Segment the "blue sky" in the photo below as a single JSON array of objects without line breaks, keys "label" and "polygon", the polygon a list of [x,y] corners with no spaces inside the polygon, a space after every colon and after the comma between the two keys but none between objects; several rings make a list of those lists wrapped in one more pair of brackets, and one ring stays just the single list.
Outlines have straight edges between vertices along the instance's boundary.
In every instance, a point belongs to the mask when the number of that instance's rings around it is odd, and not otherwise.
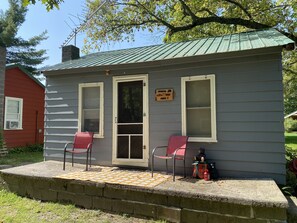
[{"label": "blue sky", "polygon": [[[47,29],[49,38],[47,40],[43,41],[39,48],[46,49],[49,59],[41,66],[52,65],[61,62],[61,51],[60,47],[67,38],[71,32],[70,27],[65,23],[67,22],[73,29],[75,26],[71,20],[71,19],[78,24],[78,19],[70,15],[78,16],[82,14],[83,8],[85,4],[85,0],[65,0],[65,2],[60,5],[60,10],[55,9],[47,13],[45,6],[38,2],[34,5],[29,6],[25,21],[19,31],[18,35],[25,39],[27,39],[33,36],[38,35]],[[136,41],[132,43],[123,42],[121,43],[112,43],[103,46],[101,50],[105,51],[108,50],[120,49],[147,45],[158,44],[162,43],[162,39],[155,34],[151,34],[146,32],[141,32],[136,35]],[[83,39],[86,37],[82,34],[78,34],[77,39],[77,47],[82,48],[83,44]],[[0,9],[5,11],[8,7],[8,0],[1,0]],[[75,44],[72,40],[69,44]]]}]

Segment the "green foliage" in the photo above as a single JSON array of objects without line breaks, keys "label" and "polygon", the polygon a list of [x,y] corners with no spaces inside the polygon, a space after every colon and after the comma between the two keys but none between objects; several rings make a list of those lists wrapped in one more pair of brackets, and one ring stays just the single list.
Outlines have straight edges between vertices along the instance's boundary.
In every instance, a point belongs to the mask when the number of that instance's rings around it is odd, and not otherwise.
[{"label": "green foliage", "polygon": [[293,120],[292,118],[288,118],[284,120],[284,127],[286,132],[290,132],[295,131],[297,130],[297,120]]},{"label": "green foliage", "polygon": [[9,154],[16,154],[28,152],[43,152],[43,144],[31,144],[33,145],[28,145],[24,147],[17,147],[9,150]]},{"label": "green foliage", "polygon": [[286,157],[286,184],[285,186],[281,186],[281,189],[285,195],[289,195],[290,196],[294,194],[296,195],[294,190],[297,184],[297,180],[296,175],[289,170],[289,164],[293,159],[297,157],[297,134],[295,133],[285,133],[286,150],[286,154],[285,159]]},{"label": "green foliage", "polygon": [[146,1],[132,0],[134,1],[122,0],[111,0],[104,4],[105,0],[87,0],[87,6],[89,10],[86,19],[90,18],[93,12],[97,11],[86,27],[87,38],[86,39],[86,50],[97,48],[100,49],[101,45],[109,41],[120,41],[124,40],[133,41],[135,32],[139,30],[157,31],[161,31],[165,33],[164,42],[173,42],[185,40],[194,39],[201,37],[226,34],[243,31],[250,29],[261,29],[270,27],[274,27],[297,42],[296,30],[297,22],[296,10],[296,2],[291,0],[278,0],[274,1],[270,0],[255,1],[247,0],[238,1],[224,0],[195,0],[187,1],[183,0],[175,1],[156,0]]},{"label": "green foliage", "polygon": [[[46,5],[46,9],[49,11],[53,9],[54,8],[60,9],[59,8],[59,3],[60,5],[63,1],[64,3],[64,0],[37,0],[38,1],[43,2],[41,3]],[[25,6],[26,6],[30,4],[35,4],[36,2],[36,0],[27,0],[23,0],[24,7]]]},{"label": "green foliage", "polygon": [[46,50],[37,50],[36,48],[42,41],[47,39],[46,31],[42,33],[27,40],[22,39],[22,38],[17,36],[17,33],[21,25],[24,23],[27,10],[26,8],[22,6],[22,0],[9,0],[10,7],[5,13],[1,11],[0,14],[0,46],[3,46],[7,48],[7,52],[6,61],[7,64],[12,63],[18,63],[31,72],[36,70],[36,66],[37,66],[47,59],[46,55]]},{"label": "green foliage", "polygon": [[30,163],[42,162],[43,160],[43,152],[24,152],[20,153],[10,153],[7,155],[3,157],[0,157],[0,165],[5,165],[18,166]]},{"label": "green foliage", "polygon": [[27,11],[27,9],[21,6],[21,2],[18,0],[9,0],[10,7],[6,12],[0,11],[0,46],[4,46],[8,47],[14,45],[14,43],[17,39],[16,35],[18,30],[21,25],[25,20],[25,16]]},{"label": "green foliage", "polygon": [[283,70],[284,96],[284,102],[285,114],[289,114],[297,110],[297,58],[297,52],[296,50],[294,51],[284,52],[283,55]]},{"label": "green foliage", "polygon": [[3,131],[4,130],[0,129],[0,148],[4,147],[3,146]]}]

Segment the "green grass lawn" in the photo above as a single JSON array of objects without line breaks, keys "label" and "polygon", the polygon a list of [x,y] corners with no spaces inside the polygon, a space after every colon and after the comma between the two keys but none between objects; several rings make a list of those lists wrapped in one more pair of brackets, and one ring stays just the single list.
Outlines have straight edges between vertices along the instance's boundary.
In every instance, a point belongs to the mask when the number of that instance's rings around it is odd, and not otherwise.
[{"label": "green grass lawn", "polygon": [[43,152],[22,152],[18,153],[10,153],[7,155],[3,157],[0,157],[0,165],[7,165],[18,166],[23,164],[34,163],[43,161]]},{"label": "green grass lawn", "polygon": [[20,197],[12,193],[0,189],[0,222],[7,223],[46,223],[44,222],[58,223],[65,222],[82,223],[86,222],[91,223],[110,223],[114,222],[123,223],[152,223],[156,221],[130,217],[127,215],[119,215],[103,212],[99,210],[89,210],[78,208],[73,205],[67,204],[63,204],[47,202],[42,202],[26,198]]},{"label": "green grass lawn", "polygon": [[294,133],[285,133],[285,140],[286,146],[292,148],[292,149],[297,151],[297,132],[292,132]]}]

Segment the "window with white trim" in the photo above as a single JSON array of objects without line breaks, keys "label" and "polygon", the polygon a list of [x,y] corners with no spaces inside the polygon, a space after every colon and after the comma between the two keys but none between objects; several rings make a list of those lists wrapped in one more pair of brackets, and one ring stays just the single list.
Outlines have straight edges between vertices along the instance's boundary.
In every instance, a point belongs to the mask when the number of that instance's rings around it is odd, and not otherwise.
[{"label": "window with white trim", "polygon": [[182,134],[189,136],[189,141],[196,142],[217,142],[216,129],[216,117],[215,82],[215,75],[202,75],[198,76],[183,77],[181,78],[182,86],[181,85],[182,93]]},{"label": "window with white trim", "polygon": [[90,131],[88,132],[94,132],[94,137],[100,138],[104,138],[103,128],[104,122],[103,117],[104,119],[103,108],[104,102],[103,91],[103,85],[102,81],[97,83],[85,83],[79,84],[79,109],[78,113],[79,117],[78,129],[82,132]]},{"label": "window with white trim", "polygon": [[4,120],[5,118],[4,124],[5,122],[4,128],[5,130],[9,130],[22,129],[22,125],[23,105],[23,99],[21,98],[9,97],[5,97],[5,115]]}]

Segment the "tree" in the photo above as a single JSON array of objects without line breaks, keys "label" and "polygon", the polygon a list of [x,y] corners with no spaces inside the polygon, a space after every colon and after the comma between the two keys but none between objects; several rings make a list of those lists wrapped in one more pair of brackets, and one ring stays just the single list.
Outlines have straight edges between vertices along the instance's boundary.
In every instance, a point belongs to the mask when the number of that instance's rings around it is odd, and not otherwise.
[{"label": "tree", "polygon": [[22,6],[22,0],[9,0],[10,7],[5,13],[3,12],[0,13],[0,46],[7,47],[6,63],[17,63],[23,65],[28,71],[32,71],[36,70],[36,66],[40,64],[47,59],[46,55],[46,50],[37,50],[36,48],[43,40],[47,39],[46,32],[44,32],[27,40],[22,39],[21,37],[17,37],[18,30],[25,20],[25,17],[27,10],[26,8]]},{"label": "tree", "polygon": [[[54,7],[58,9],[59,9],[59,5],[63,2],[65,1],[63,0],[37,0],[37,1],[41,1],[44,5],[45,4],[48,11],[53,9]],[[23,0],[24,7],[25,6],[26,6],[30,4],[34,4],[36,3],[36,0]]]},{"label": "tree", "polygon": [[[255,29],[274,28],[293,40],[297,43],[297,0],[263,0],[259,1],[251,0],[107,0],[87,0],[88,12],[86,16],[86,21],[89,20],[88,24],[85,29],[87,36],[85,43],[85,51],[96,48],[99,49],[101,45],[109,41],[120,41],[124,40],[133,41],[135,32],[139,30],[158,31],[164,32],[164,42],[173,42],[193,39],[201,37],[227,34],[244,31],[251,29]],[[286,114],[297,109],[297,55],[296,51],[284,52],[283,58],[285,109]],[[64,0],[39,0],[46,4],[48,9],[58,6]],[[35,3],[36,0],[26,0],[27,3]],[[95,15],[92,14],[97,11]]]}]

